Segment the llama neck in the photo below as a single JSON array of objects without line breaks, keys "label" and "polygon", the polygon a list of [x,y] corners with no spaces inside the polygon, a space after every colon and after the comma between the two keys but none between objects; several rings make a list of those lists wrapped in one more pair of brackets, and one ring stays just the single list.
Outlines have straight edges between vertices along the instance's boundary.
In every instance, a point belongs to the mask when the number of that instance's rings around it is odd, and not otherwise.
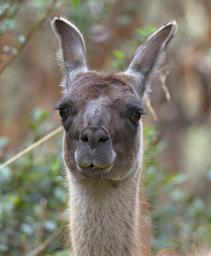
[{"label": "llama neck", "polygon": [[77,181],[72,176],[69,180],[70,194],[70,219],[71,239],[73,252],[73,256],[136,256],[140,255],[140,242],[139,214],[140,210],[139,201],[139,188],[140,174],[128,177],[126,180],[116,183],[112,183],[105,180],[92,181],[88,180],[84,181]]}]

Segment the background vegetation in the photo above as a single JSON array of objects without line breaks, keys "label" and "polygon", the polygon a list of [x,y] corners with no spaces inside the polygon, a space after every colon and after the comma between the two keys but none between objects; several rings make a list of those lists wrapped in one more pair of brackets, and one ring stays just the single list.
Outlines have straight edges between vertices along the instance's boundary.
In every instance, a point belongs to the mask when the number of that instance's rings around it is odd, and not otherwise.
[{"label": "background vegetation", "polygon": [[[147,110],[150,114],[145,119],[145,190],[152,207],[151,212],[154,231],[154,237],[151,242],[154,251],[168,247],[178,249],[185,252],[197,248],[210,248],[211,234],[211,204],[210,200],[211,168],[211,131],[211,57],[210,53],[211,35],[211,4],[209,0],[196,1],[192,0],[183,1],[111,0],[104,1],[90,0],[45,0],[31,1],[0,1],[0,161],[3,162],[22,149],[36,141],[60,124],[57,116],[53,109],[60,94],[60,72],[56,65],[55,54],[58,44],[50,27],[50,18],[56,15],[62,15],[70,19],[82,30],[87,42],[89,61],[91,67],[98,70],[121,70],[125,68],[137,46],[160,25],[175,17],[179,24],[179,32],[170,48],[168,65],[163,69],[163,74],[171,71],[162,84],[163,76],[158,77],[152,82],[151,105],[156,110],[153,117],[153,110]],[[10,165],[0,170],[0,255],[25,255],[29,256],[42,255],[67,255],[64,238],[67,213],[66,212],[67,197],[61,153],[61,133]],[[166,90],[166,84],[171,97],[170,101]]]}]

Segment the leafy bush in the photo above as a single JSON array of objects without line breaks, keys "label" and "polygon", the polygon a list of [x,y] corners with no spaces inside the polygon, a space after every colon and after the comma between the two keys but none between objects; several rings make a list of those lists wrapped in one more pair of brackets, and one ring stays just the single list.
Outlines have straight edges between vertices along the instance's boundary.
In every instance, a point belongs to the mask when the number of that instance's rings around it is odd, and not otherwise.
[{"label": "leafy bush", "polygon": [[172,248],[186,252],[190,252],[194,248],[205,248],[210,247],[211,235],[211,208],[200,198],[195,196],[186,190],[188,179],[185,173],[173,173],[166,169],[165,167],[158,164],[157,158],[165,146],[164,141],[157,141],[157,137],[155,131],[149,127],[145,129],[145,190],[150,202],[152,206],[152,220],[154,231],[154,237],[152,241],[152,246],[155,251],[167,247]]},{"label": "leafy bush", "polygon": [[[58,137],[40,146],[15,162],[11,165],[1,170],[0,175],[0,255],[21,255],[35,248],[45,240],[51,234],[63,226],[64,218],[64,211],[66,200],[66,193],[64,187],[64,179],[61,155],[61,134]],[[31,143],[41,136],[41,129],[45,131],[45,127],[50,125],[47,121],[48,113],[37,108],[33,113],[32,118],[29,123],[34,133]],[[62,248],[62,239],[56,239],[48,246],[48,253],[54,252]]]}]

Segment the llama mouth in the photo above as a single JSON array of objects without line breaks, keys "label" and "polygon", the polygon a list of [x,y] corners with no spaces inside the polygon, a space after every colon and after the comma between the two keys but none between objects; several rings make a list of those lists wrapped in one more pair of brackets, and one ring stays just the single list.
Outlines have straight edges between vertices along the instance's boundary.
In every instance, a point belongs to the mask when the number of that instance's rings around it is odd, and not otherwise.
[{"label": "llama mouth", "polygon": [[84,168],[82,168],[78,166],[78,169],[81,174],[85,177],[90,178],[102,178],[102,179],[110,173],[112,169],[113,165],[113,162],[112,164],[104,168],[99,168],[97,167],[92,164],[88,167]]}]

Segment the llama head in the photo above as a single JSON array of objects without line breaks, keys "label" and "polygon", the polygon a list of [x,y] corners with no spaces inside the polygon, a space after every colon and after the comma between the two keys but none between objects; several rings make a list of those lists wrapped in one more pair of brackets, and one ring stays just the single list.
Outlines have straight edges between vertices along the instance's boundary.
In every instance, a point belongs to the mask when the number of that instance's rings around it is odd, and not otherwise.
[{"label": "llama head", "polygon": [[106,74],[98,72],[89,71],[87,66],[85,45],[82,35],[76,27],[63,18],[58,17],[53,19],[52,24],[55,32],[59,39],[60,47],[61,60],[64,71],[64,78],[62,84],[64,88],[64,94],[58,103],[57,108],[59,111],[64,129],[64,157],[65,163],[70,173],[79,179],[95,179],[102,178],[112,180],[121,180],[137,170],[142,153],[142,125],[141,117],[144,113],[144,107],[143,98],[147,88],[147,83],[154,72],[159,66],[168,43],[174,35],[176,28],[176,22],[171,22],[165,25],[158,30],[143,43],[137,50],[131,63],[126,71],[120,73]]}]

